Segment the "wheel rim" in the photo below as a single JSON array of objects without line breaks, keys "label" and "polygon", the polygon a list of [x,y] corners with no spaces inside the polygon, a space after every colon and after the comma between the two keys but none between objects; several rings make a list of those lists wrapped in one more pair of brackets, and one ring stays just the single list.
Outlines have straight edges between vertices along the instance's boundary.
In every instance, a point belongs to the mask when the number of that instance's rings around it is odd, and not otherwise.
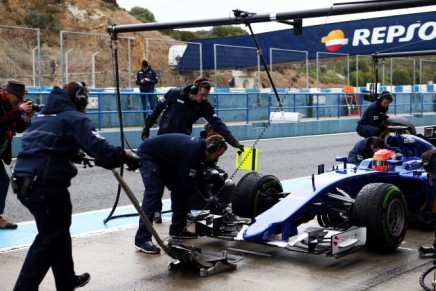
[{"label": "wheel rim", "polygon": [[405,210],[402,203],[399,199],[394,199],[390,204],[387,212],[388,220],[388,224],[389,230],[392,235],[396,237],[400,236],[403,231],[405,222]]},{"label": "wheel rim", "polygon": [[276,200],[273,195],[279,192],[274,188],[270,188],[263,192],[263,195],[259,190],[258,192],[255,199],[254,208],[253,210],[254,212],[255,217],[271,207],[278,202]]}]

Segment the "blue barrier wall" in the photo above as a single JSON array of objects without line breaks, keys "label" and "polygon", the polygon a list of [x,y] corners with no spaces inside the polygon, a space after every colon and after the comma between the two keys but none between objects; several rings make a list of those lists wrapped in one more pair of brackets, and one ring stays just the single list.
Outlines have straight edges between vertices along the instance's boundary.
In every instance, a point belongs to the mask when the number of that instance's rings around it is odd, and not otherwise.
[{"label": "blue barrier wall", "polygon": [[[218,115],[224,122],[244,122],[248,123],[268,119],[271,112],[278,111],[278,102],[275,96],[252,89],[245,92],[232,93],[228,92],[210,93],[209,98]],[[350,106],[345,101],[344,92],[333,92],[329,89],[325,89],[315,93],[294,92],[282,93],[279,96],[285,111],[302,113],[306,118],[346,117],[356,116],[356,109],[350,116]],[[114,93],[101,91],[91,91],[90,98],[95,101],[88,109],[88,116],[96,125],[97,129],[119,127],[119,120],[117,112],[117,99]],[[431,113],[435,112],[435,93],[415,93],[394,93],[395,98],[389,109],[389,114],[402,114]],[[143,125],[143,113],[140,98],[140,94],[131,90],[121,90],[121,108],[123,112],[123,125],[127,127]],[[357,108],[362,112],[369,106],[370,102],[363,100],[363,95],[359,92],[356,96],[358,106],[350,105]],[[28,96],[36,102],[43,104],[49,92],[38,93],[29,92]],[[197,123],[203,123],[202,119]]]},{"label": "blue barrier wall", "polygon": [[[264,132],[265,125],[270,113],[278,110],[276,97],[267,93],[262,93],[257,89],[246,89],[245,92],[232,93],[228,90],[210,94],[209,100],[214,106],[218,115],[229,127],[232,132],[241,140],[257,139],[263,130],[262,138],[271,138],[349,132],[354,132],[359,116],[349,116],[349,106],[343,102],[344,96],[343,92],[332,92],[328,89],[323,89],[322,92],[311,93],[306,90],[299,90],[302,92],[288,92],[281,90],[279,95],[286,112],[300,112],[305,116],[301,122],[291,123],[271,123]],[[390,115],[400,114],[408,119],[417,126],[435,125],[436,116],[435,93],[400,93],[395,93],[395,100],[390,106],[388,113]],[[90,96],[97,104],[88,109],[88,116],[93,121],[103,137],[113,144],[120,145],[119,121],[117,111],[117,101],[114,93],[101,90],[92,90]],[[137,148],[141,142],[140,136],[143,123],[143,113],[139,93],[127,90],[121,90],[121,103],[123,124],[127,141],[131,147]],[[44,103],[50,91],[40,92],[30,92],[25,96],[31,98],[37,103]],[[13,155],[16,156],[21,147],[21,135],[17,135],[13,141]],[[370,102],[364,100],[360,92],[357,96],[360,112],[364,112]],[[192,136],[198,136],[204,122],[201,118],[194,127]],[[158,129],[151,129],[151,136],[156,135]]]},{"label": "blue barrier wall", "polygon": [[[354,118],[344,118],[322,119],[318,120],[314,119],[306,119],[299,122],[279,123],[270,123],[261,138],[271,138],[286,137],[310,135],[327,134],[349,132],[354,132],[359,117]],[[261,122],[254,122],[252,123],[228,124],[230,130],[241,140],[250,140],[257,139],[267,123]],[[133,148],[137,148],[142,141],[140,137],[142,129],[137,127],[133,128],[125,127],[124,132],[128,144]],[[436,125],[436,114],[421,115],[413,116],[401,115],[409,120],[416,126]],[[111,143],[117,145],[121,145],[120,129],[111,128],[113,129],[104,129],[99,133]],[[21,135],[17,135],[13,140],[13,156],[16,156],[21,147]],[[199,137],[202,126],[199,125],[194,127],[192,136]],[[157,135],[157,128],[152,128],[150,134],[151,137]]]}]

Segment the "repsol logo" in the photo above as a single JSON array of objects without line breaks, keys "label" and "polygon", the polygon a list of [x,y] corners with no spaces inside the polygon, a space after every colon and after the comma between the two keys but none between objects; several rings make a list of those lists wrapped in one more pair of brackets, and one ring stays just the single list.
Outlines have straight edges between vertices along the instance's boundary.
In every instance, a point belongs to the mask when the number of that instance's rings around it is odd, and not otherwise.
[{"label": "repsol logo", "polygon": [[355,28],[351,43],[342,31],[337,29],[330,31],[328,35],[322,38],[322,44],[324,42],[328,51],[338,51],[342,46],[350,44],[353,46],[362,46],[387,44],[396,42],[401,43],[412,41],[417,36],[419,40],[428,41],[436,38],[436,21],[430,21],[422,23],[420,22],[414,23],[408,26],[400,25],[396,25],[377,27],[370,29],[362,28],[364,29],[356,29]]}]

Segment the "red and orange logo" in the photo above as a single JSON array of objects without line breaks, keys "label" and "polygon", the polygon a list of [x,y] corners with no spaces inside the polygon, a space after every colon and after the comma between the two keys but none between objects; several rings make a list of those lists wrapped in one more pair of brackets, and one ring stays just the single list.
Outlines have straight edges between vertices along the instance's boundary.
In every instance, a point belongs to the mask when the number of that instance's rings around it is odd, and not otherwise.
[{"label": "red and orange logo", "polygon": [[348,44],[348,40],[345,36],[342,30],[336,29],[338,30],[333,30],[326,36],[321,39],[322,43],[325,43],[326,47],[328,51],[335,51],[339,50],[342,46],[342,45],[346,45]]}]

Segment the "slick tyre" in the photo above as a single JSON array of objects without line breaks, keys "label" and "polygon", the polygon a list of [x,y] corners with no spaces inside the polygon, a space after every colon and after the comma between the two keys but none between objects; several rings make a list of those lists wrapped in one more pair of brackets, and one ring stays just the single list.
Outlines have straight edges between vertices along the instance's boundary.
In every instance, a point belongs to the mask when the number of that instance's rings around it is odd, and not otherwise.
[{"label": "slick tyre", "polygon": [[282,186],[279,180],[275,176],[254,172],[250,172],[241,178],[236,186],[232,204],[233,213],[239,216],[253,219],[255,217],[271,207],[278,202],[278,196],[273,194],[283,192]]},{"label": "slick tyre", "polygon": [[414,125],[407,119],[403,117],[399,116],[392,116],[385,120],[387,125],[391,125],[404,126],[408,128],[405,131],[406,134],[416,135],[416,129]]},{"label": "slick tyre", "polygon": [[408,210],[406,201],[401,191],[395,185],[384,183],[374,183],[366,185],[362,188],[357,197],[353,209],[353,221],[356,226],[367,226],[367,238],[366,245],[369,250],[377,252],[388,253],[395,251],[404,239],[408,224]]}]

